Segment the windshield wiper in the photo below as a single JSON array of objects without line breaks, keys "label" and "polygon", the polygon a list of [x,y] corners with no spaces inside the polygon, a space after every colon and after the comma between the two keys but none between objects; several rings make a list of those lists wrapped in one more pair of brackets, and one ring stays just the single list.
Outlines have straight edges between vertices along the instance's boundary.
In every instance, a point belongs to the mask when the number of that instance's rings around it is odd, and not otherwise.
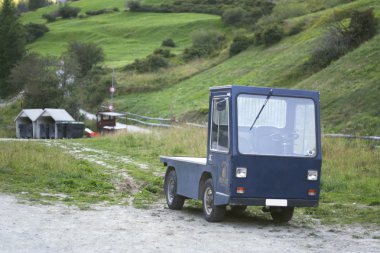
[{"label": "windshield wiper", "polygon": [[272,95],[273,89],[271,89],[268,94],[266,99],[260,110],[255,119],[250,128],[250,132],[261,114],[267,103],[269,99]]}]

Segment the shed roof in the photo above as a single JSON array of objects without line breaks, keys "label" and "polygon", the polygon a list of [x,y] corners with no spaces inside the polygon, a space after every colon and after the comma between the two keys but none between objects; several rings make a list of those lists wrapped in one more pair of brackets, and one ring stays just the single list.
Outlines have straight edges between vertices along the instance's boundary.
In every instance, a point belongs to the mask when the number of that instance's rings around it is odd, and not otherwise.
[{"label": "shed roof", "polygon": [[63,109],[56,109],[46,108],[42,114],[40,115],[43,117],[51,116],[54,120],[55,121],[63,121],[70,122],[75,121],[69,113],[67,113],[67,111]]},{"label": "shed roof", "polygon": [[23,117],[28,117],[32,122],[36,120],[43,112],[43,110],[41,109],[23,109],[18,115],[15,119],[15,122],[18,118]]}]

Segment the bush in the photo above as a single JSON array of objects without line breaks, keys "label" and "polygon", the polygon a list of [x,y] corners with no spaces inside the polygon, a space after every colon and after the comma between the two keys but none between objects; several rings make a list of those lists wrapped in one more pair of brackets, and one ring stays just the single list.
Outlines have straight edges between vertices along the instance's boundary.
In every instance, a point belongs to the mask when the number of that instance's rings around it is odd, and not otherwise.
[{"label": "bush", "polygon": [[278,24],[270,24],[262,27],[255,31],[255,43],[259,45],[262,44],[269,46],[274,44],[278,42],[282,39],[283,35],[283,31],[280,25]]},{"label": "bush", "polygon": [[53,13],[46,13],[42,15],[42,18],[47,20],[47,22],[52,22],[56,21],[56,19],[58,16],[59,15],[55,12],[51,12]]},{"label": "bush", "polygon": [[211,55],[213,52],[222,48],[225,42],[225,36],[220,33],[216,31],[209,31],[204,30],[193,33],[192,38],[193,46],[196,48],[203,49],[205,53],[205,55]]},{"label": "bush", "polygon": [[153,54],[153,55],[148,56],[147,60],[147,64],[150,72],[155,71],[156,71],[162,68],[166,68],[169,67],[169,63],[167,59],[159,55],[157,55]]},{"label": "bush", "polygon": [[176,45],[174,41],[170,38],[169,38],[167,39],[166,39],[162,42],[162,46],[169,47],[176,47]]},{"label": "bush", "polygon": [[144,59],[136,59],[133,64],[128,65],[123,69],[126,70],[134,70],[140,73],[153,72],[160,70],[160,69],[169,67],[169,63],[168,60],[160,55],[155,54],[153,54]]},{"label": "bush", "polygon": [[39,8],[44,7],[48,5],[48,1],[46,0],[31,0],[27,1],[29,2],[28,6],[29,10],[33,11]]},{"label": "bush", "polygon": [[161,48],[158,48],[154,50],[154,54],[157,55],[161,56],[165,58],[169,58],[174,56],[175,55],[171,54],[170,50]]},{"label": "bush", "polygon": [[192,38],[193,44],[191,48],[187,48],[184,50],[183,57],[185,61],[188,61],[197,58],[211,56],[219,52],[223,48],[225,41],[225,36],[215,31],[211,31],[201,30],[193,33]]},{"label": "bush", "polygon": [[29,43],[33,42],[37,39],[41,37],[47,32],[49,31],[48,27],[46,25],[42,24],[29,23],[24,26],[26,31],[26,35],[27,43]]},{"label": "bush", "polygon": [[76,41],[73,41],[68,44],[67,54],[76,60],[80,67],[80,71],[82,75],[83,76],[87,74],[91,69],[99,63],[103,61],[104,61],[104,56],[103,49],[95,44],[95,43],[88,42],[90,43],[84,43]]},{"label": "bush", "polygon": [[136,11],[141,9],[141,5],[139,1],[135,0],[130,0],[132,1],[128,1],[126,4],[127,8],[131,11]]},{"label": "bush", "polygon": [[242,8],[238,7],[234,8],[228,9],[223,13],[222,18],[224,24],[229,25],[237,25],[241,23],[246,13]]},{"label": "bush", "polygon": [[350,38],[346,35],[345,28],[340,25],[337,25],[330,27],[328,32],[324,36],[318,47],[314,50],[310,59],[308,63],[309,67],[316,70],[327,67],[331,62],[331,61],[339,58],[345,54],[350,50]]},{"label": "bush", "polygon": [[109,11],[106,9],[101,9],[99,10],[90,10],[85,12],[85,14],[90,16],[94,15],[98,15],[103,14]]},{"label": "bush", "polygon": [[233,42],[230,47],[229,51],[230,55],[231,56],[235,55],[247,49],[252,43],[252,39],[246,36],[238,36],[234,38]]},{"label": "bush", "polygon": [[377,21],[374,15],[373,10],[374,9],[367,9],[369,10],[359,11],[354,11],[351,15],[351,19],[349,27],[349,31],[352,43],[353,46],[357,46],[373,37],[376,34],[377,30]]},{"label": "bush", "polygon": [[59,17],[60,16],[63,19],[73,18],[77,17],[81,9],[80,8],[72,7],[68,6],[70,5],[65,4],[65,5],[59,8],[57,12]]},{"label": "bush", "polygon": [[317,48],[313,52],[309,61],[304,66],[313,71],[317,71],[328,66],[333,60],[337,60],[348,52],[359,46],[363,42],[368,40],[376,34],[377,30],[377,22],[372,9],[361,11],[353,11],[351,15],[351,20],[348,27],[340,23],[331,26],[322,38]]}]

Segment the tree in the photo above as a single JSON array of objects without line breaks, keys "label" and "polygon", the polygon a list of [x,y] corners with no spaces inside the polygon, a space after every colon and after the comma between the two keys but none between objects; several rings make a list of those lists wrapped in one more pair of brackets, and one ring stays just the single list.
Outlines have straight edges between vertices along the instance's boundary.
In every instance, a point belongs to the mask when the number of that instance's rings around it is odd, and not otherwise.
[{"label": "tree", "polygon": [[29,0],[29,10],[33,10],[32,11],[45,6],[49,3],[45,0]]},{"label": "tree", "polygon": [[73,41],[68,44],[67,54],[73,58],[78,62],[80,69],[80,73],[83,77],[84,76],[94,67],[99,63],[104,61],[104,56],[103,49],[95,44],[95,43],[90,42],[88,43],[84,43],[76,41]]},{"label": "tree", "polygon": [[4,0],[0,13],[0,97],[6,96],[13,93],[17,91],[16,89],[9,84],[8,79],[11,70],[15,65],[23,56],[25,52],[25,34],[23,26],[18,22],[17,12],[12,0]]},{"label": "tree", "polygon": [[11,84],[17,87],[22,87],[25,89],[24,102],[24,107],[35,108],[55,108],[60,107],[63,102],[64,92],[60,87],[60,82],[59,77],[57,74],[57,69],[59,68],[58,61],[56,58],[41,57],[35,54],[31,54],[24,57],[12,70],[10,78]]}]

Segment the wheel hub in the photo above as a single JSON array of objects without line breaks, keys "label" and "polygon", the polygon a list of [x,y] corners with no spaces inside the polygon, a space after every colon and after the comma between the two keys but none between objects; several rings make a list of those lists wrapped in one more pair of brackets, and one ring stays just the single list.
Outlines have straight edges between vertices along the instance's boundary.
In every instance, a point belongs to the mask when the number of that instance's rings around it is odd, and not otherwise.
[{"label": "wheel hub", "polygon": [[211,188],[209,187],[207,188],[206,188],[204,196],[205,207],[205,211],[209,216],[212,212],[213,208],[213,192]]}]

